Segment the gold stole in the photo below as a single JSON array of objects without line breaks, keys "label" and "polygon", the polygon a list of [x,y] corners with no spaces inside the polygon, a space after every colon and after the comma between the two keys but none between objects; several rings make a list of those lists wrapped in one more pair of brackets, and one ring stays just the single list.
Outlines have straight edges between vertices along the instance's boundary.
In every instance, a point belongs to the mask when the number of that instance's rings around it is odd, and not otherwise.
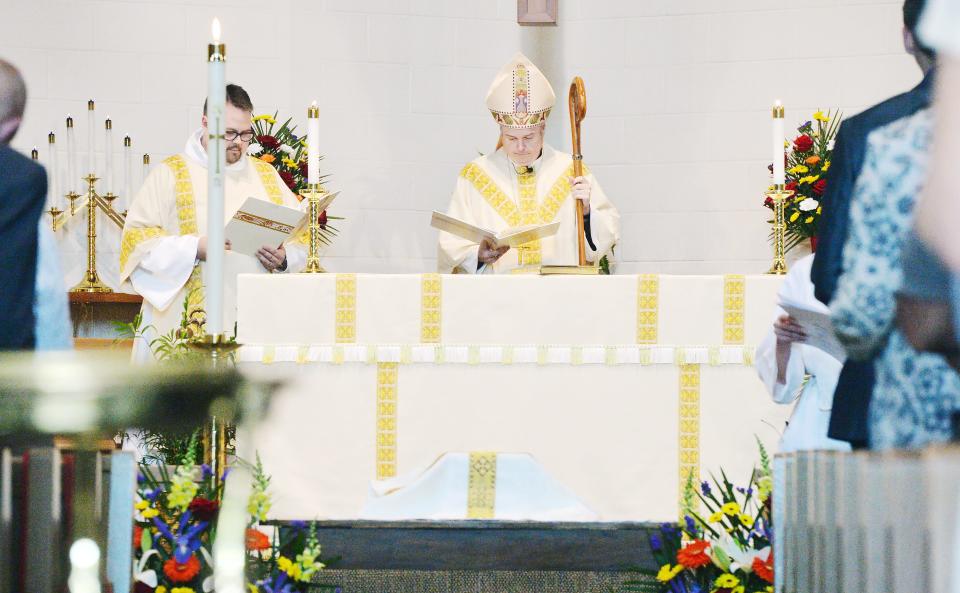
[{"label": "gold stole", "polygon": [[[519,210],[511,199],[498,187],[481,167],[475,163],[468,163],[461,172],[460,176],[471,183],[476,191],[482,195],[487,203],[512,227],[531,224],[546,224],[553,221],[572,189],[568,180],[573,174],[573,165],[567,168],[554,182],[542,203],[537,204],[535,172],[521,173],[519,178],[520,186]],[[540,265],[541,261],[541,241],[535,240],[519,246],[518,258],[520,266]],[[584,175],[589,173],[588,167],[584,166]]]}]

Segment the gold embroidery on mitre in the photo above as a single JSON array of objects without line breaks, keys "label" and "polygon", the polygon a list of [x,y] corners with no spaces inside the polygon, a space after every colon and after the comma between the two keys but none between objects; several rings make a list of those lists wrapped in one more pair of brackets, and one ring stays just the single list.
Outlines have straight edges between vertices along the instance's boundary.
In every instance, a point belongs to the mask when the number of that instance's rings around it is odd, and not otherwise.
[{"label": "gold embroidery on mitre", "polygon": [[495,514],[496,486],[497,454],[493,452],[471,452],[469,456],[469,467],[467,505],[467,519],[493,519]]}]

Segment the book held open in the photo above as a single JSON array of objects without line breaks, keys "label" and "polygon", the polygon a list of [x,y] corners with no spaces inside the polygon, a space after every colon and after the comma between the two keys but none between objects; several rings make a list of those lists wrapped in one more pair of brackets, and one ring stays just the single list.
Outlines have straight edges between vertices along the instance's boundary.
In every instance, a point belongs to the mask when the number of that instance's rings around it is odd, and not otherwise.
[{"label": "book held open", "polygon": [[[278,246],[295,236],[308,224],[307,213],[295,209],[249,196],[226,225],[225,236],[230,242],[232,251],[252,256],[265,245]],[[320,204],[320,212],[327,208],[338,194],[334,193],[323,197]]]},{"label": "book held open", "polygon": [[468,240],[479,243],[485,238],[489,240],[495,248],[505,246],[516,247],[523,244],[555,235],[560,225],[559,221],[545,224],[537,224],[514,227],[505,230],[498,233],[481,227],[476,226],[446,214],[433,210],[430,226]]}]

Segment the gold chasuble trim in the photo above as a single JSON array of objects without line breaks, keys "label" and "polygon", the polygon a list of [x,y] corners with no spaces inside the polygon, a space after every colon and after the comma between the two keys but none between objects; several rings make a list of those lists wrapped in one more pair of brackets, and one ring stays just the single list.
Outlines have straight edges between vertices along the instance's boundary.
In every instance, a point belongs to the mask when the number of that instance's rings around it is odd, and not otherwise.
[{"label": "gold chasuble trim", "polygon": [[745,279],[743,275],[724,275],[723,343],[729,345],[742,345],[744,341],[745,295]]},{"label": "gold chasuble trim", "polygon": [[[528,172],[519,174],[519,199],[522,225],[534,225],[540,222],[539,217],[540,213],[538,208],[536,192],[536,174],[528,170]],[[541,262],[541,243],[538,239],[518,246],[518,261],[520,267],[531,266],[539,266]]]},{"label": "gold chasuble trim", "polygon": [[421,285],[421,343],[441,343],[441,330],[442,284],[441,275],[434,273],[422,274]]},{"label": "gold chasuble trim", "polygon": [[120,257],[120,270],[124,269],[130,256],[139,244],[148,240],[166,236],[166,234],[162,228],[158,227],[140,227],[127,229],[123,233],[121,242]]},{"label": "gold chasuble trim", "polygon": [[336,290],[335,337],[337,343],[356,343],[356,275],[351,273],[336,274]]},{"label": "gold chasuble trim", "polygon": [[680,364],[679,385],[679,500],[681,512],[684,504],[684,491],[691,474],[695,486],[699,482],[700,468],[700,423],[701,407],[700,403],[701,387],[701,369],[699,364]]},{"label": "gold chasuble trim", "polygon": [[377,404],[376,463],[376,476],[378,480],[391,478],[396,476],[397,470],[396,462],[397,456],[397,412],[398,390],[398,363],[384,362],[377,365]]},{"label": "gold chasuble trim", "polygon": [[259,175],[261,182],[265,189],[268,199],[275,204],[279,205],[283,204],[281,189],[277,181],[278,176],[273,166],[259,159],[249,157]]},{"label": "gold chasuble trim", "polygon": [[497,456],[496,452],[470,452],[469,459],[468,492],[467,497],[467,519],[493,519],[495,512]]},{"label": "gold chasuble trim", "polygon": [[655,274],[644,274],[638,276],[637,293],[637,344],[654,344],[658,343],[659,276]]},{"label": "gold chasuble trim", "polygon": [[[179,155],[173,155],[163,162],[172,169],[175,179],[177,210],[180,235],[186,235],[199,234],[196,218],[195,198],[192,180],[185,159]],[[205,313],[203,309],[205,297],[202,282],[201,268],[198,264],[193,270],[186,284],[188,317],[192,328],[196,331],[202,329],[205,322]]]}]

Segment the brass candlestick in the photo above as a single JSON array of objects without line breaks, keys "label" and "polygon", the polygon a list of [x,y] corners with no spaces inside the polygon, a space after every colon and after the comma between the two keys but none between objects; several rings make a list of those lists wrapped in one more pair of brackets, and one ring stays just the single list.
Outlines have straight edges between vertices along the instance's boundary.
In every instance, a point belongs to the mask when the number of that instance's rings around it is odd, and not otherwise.
[{"label": "brass candlestick", "polygon": [[[203,430],[202,441],[204,461],[211,469],[213,487],[216,488],[222,478],[227,466],[227,432],[228,418],[218,408],[216,401],[211,406],[211,414]],[[214,369],[220,369],[233,362],[233,355],[241,347],[234,339],[228,338],[225,334],[215,335],[205,334],[189,342],[192,348],[204,354]]]},{"label": "brass candlestick", "polygon": [[787,274],[787,268],[785,260],[785,234],[786,230],[785,211],[785,204],[787,199],[793,195],[793,192],[785,190],[783,185],[776,185],[773,190],[765,195],[773,200],[774,211],[773,232],[774,256],[772,265],[767,274],[782,275]]},{"label": "brass candlestick", "polygon": [[69,202],[70,206],[70,216],[74,216],[76,213],[76,208],[75,203],[81,196],[75,192],[72,191],[64,195]]},{"label": "brass candlestick", "polygon": [[309,235],[309,248],[306,266],[304,273],[325,273],[324,268],[320,265],[321,227],[319,222],[320,210],[319,208],[321,200],[327,193],[321,184],[310,184],[304,196],[308,199]]},{"label": "brass candlestick", "polygon": [[88,268],[83,280],[71,289],[71,292],[80,293],[104,293],[113,292],[111,288],[102,283],[96,269],[96,224],[97,204],[103,199],[96,193],[95,185],[99,178],[92,173],[84,178],[88,183],[87,204],[88,215],[87,228],[87,236],[88,240],[87,251]]},{"label": "brass candlestick", "polygon": [[55,233],[57,230],[57,225],[59,217],[63,212],[55,206],[51,206],[51,207],[47,212],[51,215],[52,231]]}]

